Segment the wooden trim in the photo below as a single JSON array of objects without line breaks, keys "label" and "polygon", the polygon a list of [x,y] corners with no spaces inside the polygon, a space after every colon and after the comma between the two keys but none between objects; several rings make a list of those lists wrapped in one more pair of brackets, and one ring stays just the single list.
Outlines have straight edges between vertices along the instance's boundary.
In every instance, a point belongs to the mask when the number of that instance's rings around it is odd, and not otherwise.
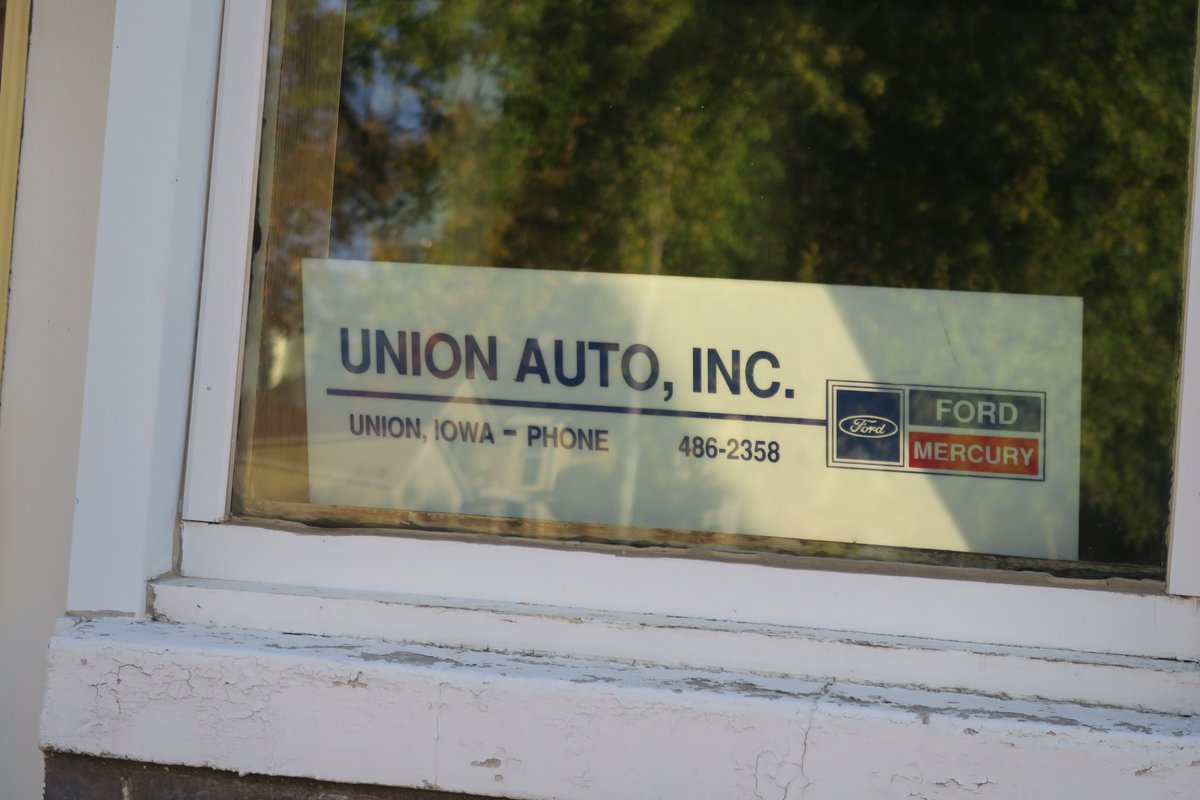
[{"label": "wooden trim", "polygon": [[24,101],[24,93],[31,6],[31,0],[7,0],[5,11],[2,60],[0,64],[0,381],[3,374],[5,332],[7,319],[8,293],[18,168]]},{"label": "wooden trim", "polygon": [[267,0],[239,0],[224,7],[220,61],[199,320],[196,347],[189,439],[182,515],[187,520],[218,521],[226,519],[244,342],[243,333],[248,307],[249,264],[252,249],[259,136],[262,126],[267,44],[271,5]]},{"label": "wooden trim", "polygon": [[[1200,601],[1166,597],[1160,584],[1144,593],[1114,591],[1103,583],[1003,572],[1004,581],[973,580],[969,570],[881,564],[854,572],[854,561],[774,557],[728,553],[702,557],[694,550],[679,550],[673,558],[627,546],[540,542],[513,537],[488,543],[460,534],[359,532],[349,536],[330,530],[184,522],[182,529],[182,576],[300,587],[320,598],[370,594],[422,596],[471,605],[498,603],[637,614],[885,635],[1200,661]],[[246,627],[257,627],[251,601],[244,602]]]},{"label": "wooden trim", "polygon": [[1170,524],[1167,534],[1167,590],[1172,595],[1200,597],[1200,493],[1196,490],[1200,477],[1200,427],[1194,410],[1200,391],[1200,213],[1200,172],[1197,168],[1200,153],[1200,60],[1194,67],[1190,158],[1188,167],[1189,195],[1184,270],[1182,319],[1180,324],[1181,338],[1180,369],[1175,421],[1175,461]]}]

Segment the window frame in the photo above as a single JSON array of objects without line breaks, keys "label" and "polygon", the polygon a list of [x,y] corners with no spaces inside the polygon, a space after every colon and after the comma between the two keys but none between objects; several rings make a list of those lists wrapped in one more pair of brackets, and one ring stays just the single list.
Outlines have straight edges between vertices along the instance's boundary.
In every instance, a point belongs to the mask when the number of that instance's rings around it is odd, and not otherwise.
[{"label": "window frame", "polygon": [[[1200,530],[1200,462],[1200,423],[1183,412],[1200,394],[1200,313],[1186,314],[1167,578],[1164,583],[1101,582],[1024,576],[1019,573],[766,557],[709,559],[700,554],[637,551],[619,546],[586,548],[444,534],[323,533],[284,523],[275,526],[231,520],[228,512],[244,337],[270,15],[269,0],[238,1],[225,6],[220,59],[197,341],[176,572],[185,579],[213,581],[253,603],[280,585],[306,588],[336,604],[349,593],[429,603],[472,604],[483,614],[504,604],[715,620],[737,626],[775,625],[1019,647],[1038,647],[1200,661]],[[1200,224],[1189,212],[1185,307],[1200,308]],[[256,624],[286,629],[297,621],[291,611],[255,614]],[[1200,186],[1192,169],[1189,207],[1194,209]],[[385,623],[359,632],[384,636]]]}]

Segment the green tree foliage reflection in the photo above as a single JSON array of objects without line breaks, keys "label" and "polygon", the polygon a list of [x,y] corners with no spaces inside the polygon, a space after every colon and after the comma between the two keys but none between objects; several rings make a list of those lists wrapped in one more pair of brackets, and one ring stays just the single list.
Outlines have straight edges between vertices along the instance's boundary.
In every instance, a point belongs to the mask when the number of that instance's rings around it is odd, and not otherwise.
[{"label": "green tree foliage reflection", "polygon": [[397,2],[351,2],[347,15],[333,215],[333,254],[361,258],[1083,296],[1085,312],[1081,551],[1084,558],[1154,564],[1163,559],[1177,373],[1195,6],[1178,0],[1010,0],[1006,2],[829,2],[690,0],[404,0]]}]

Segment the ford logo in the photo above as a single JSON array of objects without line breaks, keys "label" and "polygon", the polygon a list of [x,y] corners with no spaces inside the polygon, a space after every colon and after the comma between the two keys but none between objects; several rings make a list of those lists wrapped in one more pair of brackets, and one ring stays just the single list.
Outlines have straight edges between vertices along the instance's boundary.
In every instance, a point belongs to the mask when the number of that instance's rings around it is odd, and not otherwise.
[{"label": "ford logo", "polygon": [[838,428],[845,434],[862,438],[884,438],[894,435],[898,430],[898,425],[889,419],[872,415],[852,415],[842,418],[838,423]]}]

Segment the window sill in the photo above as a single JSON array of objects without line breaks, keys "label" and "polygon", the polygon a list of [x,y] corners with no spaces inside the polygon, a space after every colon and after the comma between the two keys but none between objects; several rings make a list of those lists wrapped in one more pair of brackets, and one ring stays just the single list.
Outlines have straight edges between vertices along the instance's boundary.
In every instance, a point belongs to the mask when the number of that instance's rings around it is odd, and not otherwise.
[{"label": "window sill", "polygon": [[[999,785],[1005,794],[1168,797],[1200,792],[1200,770],[1194,769],[1200,724],[1190,717],[1199,696],[1194,665],[1096,657],[1059,662],[1049,653],[954,648],[944,643],[839,639],[819,632],[743,631],[736,634],[748,661],[759,649],[788,651],[793,675],[642,664],[593,658],[510,655],[449,647],[124,619],[81,620],[53,638],[41,742],[46,749],[265,774],[424,787],[492,795],[573,798],[679,796],[706,798],[787,796],[789,790],[819,786],[829,798],[906,791]],[[591,617],[554,621],[604,638],[651,641],[666,636],[665,651],[677,657],[685,642],[731,634],[703,623],[673,629],[659,620]],[[535,613],[394,602],[415,630],[465,614],[490,614],[497,630],[539,624]],[[952,691],[932,685],[979,673],[1027,683],[1020,693]],[[170,580],[155,590],[166,606],[212,598],[222,587]],[[884,685],[863,678],[886,661],[895,670],[932,669],[933,680]],[[1064,701],[1071,674],[1078,695],[1104,688],[1138,705]],[[1174,714],[1146,711],[1146,690],[1153,684],[1175,688],[1158,692],[1158,705],[1179,705]],[[381,600],[340,598],[327,603],[363,605]],[[277,588],[260,594],[296,598]],[[872,649],[886,652],[866,665]]]},{"label": "window sill", "polygon": [[1006,647],[912,637],[858,634],[766,624],[734,623],[654,614],[596,611],[515,603],[468,602],[436,597],[326,590],[206,579],[174,578],[152,583],[154,617],[170,623],[280,631],[311,636],[357,637],[442,648],[530,654],[551,658],[590,659],[781,676],[801,675],[819,682],[834,680],[1008,697],[1033,698],[1200,716],[1200,673],[1194,662],[1027,647]]},{"label": "window sill", "polygon": [[[620,551],[605,552],[364,533],[301,532],[244,525],[185,522],[182,528],[180,573],[186,577],[307,588],[324,596],[387,597],[401,586],[407,595],[452,598],[488,607],[509,604],[557,609],[600,609],[608,612],[807,629],[833,630],[1015,647],[1056,649],[1200,662],[1200,600],[1159,594],[1135,594],[1074,585],[1035,585],[873,572],[840,572],[826,569],[643,555]],[[347,619],[350,628],[329,627],[326,633],[389,637],[389,630],[364,627],[365,620]],[[244,624],[236,614],[218,622],[292,631],[263,617]],[[239,602],[229,613],[257,614],[250,603]],[[487,646],[466,640],[467,647]]]}]

